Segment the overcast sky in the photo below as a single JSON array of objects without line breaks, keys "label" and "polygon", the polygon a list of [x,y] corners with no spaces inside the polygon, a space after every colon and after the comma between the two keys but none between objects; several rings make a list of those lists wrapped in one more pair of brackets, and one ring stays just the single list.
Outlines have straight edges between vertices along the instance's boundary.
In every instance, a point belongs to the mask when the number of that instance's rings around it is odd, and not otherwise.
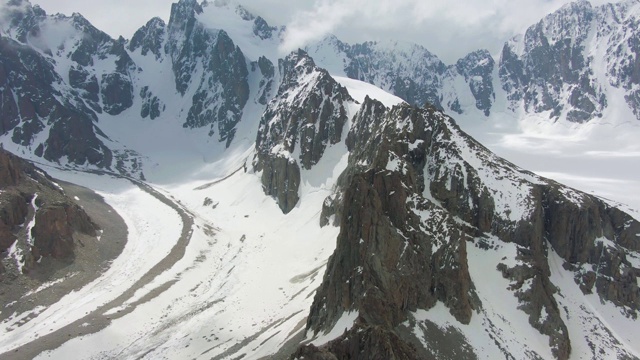
[{"label": "overcast sky", "polygon": [[[515,34],[522,33],[530,25],[538,21],[546,14],[559,8],[570,0],[331,0],[232,0],[241,4],[273,25],[288,25],[289,31],[286,40],[286,48],[296,48],[308,41],[317,39],[329,33],[333,33],[343,40],[349,42],[383,39],[398,39],[410,41],[423,45],[447,63],[455,62],[459,58],[474,50],[485,48],[497,55],[505,41]],[[168,21],[171,5],[175,0],[30,0],[34,4],[38,4],[50,14],[59,12],[68,15],[77,11],[87,18],[97,27],[114,37],[121,35],[129,39],[138,28],[156,15]],[[593,0],[594,6],[607,0]]]}]

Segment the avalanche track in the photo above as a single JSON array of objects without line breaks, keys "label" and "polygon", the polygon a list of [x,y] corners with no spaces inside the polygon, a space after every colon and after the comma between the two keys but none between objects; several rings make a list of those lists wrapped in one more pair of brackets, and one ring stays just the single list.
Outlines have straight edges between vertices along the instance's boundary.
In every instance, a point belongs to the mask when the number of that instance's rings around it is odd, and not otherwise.
[{"label": "avalanche track", "polygon": [[[32,359],[45,351],[54,349],[74,338],[98,332],[108,327],[113,320],[120,318],[134,311],[138,306],[151,300],[171,287],[178,280],[168,281],[155,287],[140,298],[128,303],[126,307],[122,307],[127,301],[132,299],[137,291],[150,284],[157,276],[170,269],[183,257],[193,235],[194,215],[187,210],[176,201],[164,195],[146,183],[138,180],[113,173],[101,171],[89,171],[95,174],[128,180],[143,191],[178,213],[182,223],[180,236],[170,252],[143,275],[131,286],[114,299],[89,312],[84,316],[41,337],[37,337],[33,340],[0,354],[0,358],[23,359]],[[5,343],[5,349],[12,346]],[[37,317],[33,320],[38,321]]]}]

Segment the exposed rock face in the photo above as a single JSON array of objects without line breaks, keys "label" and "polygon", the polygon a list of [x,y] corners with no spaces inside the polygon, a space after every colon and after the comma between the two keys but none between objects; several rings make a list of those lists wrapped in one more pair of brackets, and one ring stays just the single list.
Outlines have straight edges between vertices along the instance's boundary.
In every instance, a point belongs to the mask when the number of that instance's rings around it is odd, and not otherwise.
[{"label": "exposed rock face", "polygon": [[[2,83],[0,132],[4,135],[12,132],[11,140],[16,144],[38,148],[35,154],[51,161],[57,161],[66,156],[69,162],[107,167],[111,166],[112,154],[99,137],[103,135],[95,125],[97,114],[104,112],[115,115],[130,107],[133,102],[131,74],[135,66],[124,48],[123,40],[116,41],[94,27],[80,15],[50,17],[39,8],[24,2],[7,6],[14,12],[9,28],[0,36],[0,83]],[[54,43],[42,34],[50,31],[57,31],[63,29],[74,37],[70,42]],[[96,76],[96,68],[105,64],[114,71]],[[38,136],[44,142],[34,143],[36,136],[43,132],[45,136]],[[70,64],[68,68],[62,67],[61,63]],[[65,48],[65,44],[73,44],[72,48]]]},{"label": "exposed rock face", "polygon": [[[300,181],[300,166],[304,169],[309,169],[320,160],[327,146],[341,142],[343,129],[347,120],[346,103],[353,101],[344,87],[338,84],[325,70],[317,68],[311,58],[301,50],[293,53],[279,63],[279,69],[282,80],[276,97],[268,105],[261,119],[256,142],[257,155],[254,166],[257,171],[262,171],[262,182],[266,193],[277,198],[280,207],[286,214],[294,207],[298,200],[298,189]],[[265,73],[269,74],[269,65],[264,63]]]},{"label": "exposed rock face", "polygon": [[[612,101],[606,97],[616,96],[609,87],[620,89],[631,111],[640,119],[640,70],[640,45],[636,30],[640,24],[636,1],[625,1],[595,7],[585,0],[568,4],[527,29],[526,34],[515,37],[504,45],[499,61],[494,61],[486,50],[474,51],[448,67],[421,46],[394,42],[382,43],[369,42],[352,45],[344,43],[332,36],[308,47],[309,52],[319,65],[329,68],[331,72],[371,83],[388,91],[415,105],[421,106],[427,102],[448,112],[461,114],[475,108],[488,117],[492,111],[515,111],[521,108],[527,113],[548,115],[552,121],[559,119],[582,123],[601,117]],[[508,100],[505,108],[494,109],[496,92]]]},{"label": "exposed rock face", "polygon": [[469,85],[471,92],[476,100],[476,108],[482,111],[485,116],[489,116],[491,108],[495,99],[495,94],[493,86],[493,79],[492,75],[495,67],[495,62],[487,50],[479,50],[469,54],[456,62],[455,66],[458,73],[461,74]]},{"label": "exposed rock face", "polygon": [[612,85],[625,89],[625,99],[635,115],[640,120],[640,93],[638,89],[640,82],[640,48],[640,41],[638,37],[637,30],[640,25],[640,19],[634,9],[635,2],[624,2],[604,5],[599,11],[600,18],[604,19],[598,24],[598,32],[611,33],[606,55],[608,60],[607,69],[607,74]]},{"label": "exposed rock face", "polygon": [[39,208],[35,216],[35,224],[31,231],[34,241],[32,252],[35,259],[48,256],[57,259],[66,259],[73,256],[75,246],[73,235],[76,231],[92,236],[96,236],[96,226],[82,209],[78,206],[72,203],[55,203]]},{"label": "exposed rock face", "polygon": [[[404,321],[412,321],[412,313],[419,309],[429,309],[441,300],[460,323],[467,324],[475,316],[481,316],[484,310],[471,281],[467,259],[467,245],[492,250],[483,238],[492,236],[504,242],[517,244],[516,266],[500,262],[495,270],[511,281],[510,289],[519,302],[519,309],[528,315],[530,325],[548,338],[550,348],[556,358],[567,359],[571,353],[569,330],[563,319],[557,299],[559,295],[550,278],[549,252],[555,251],[575,273],[576,280],[587,293],[595,288],[602,299],[618,305],[634,318],[639,311],[637,277],[640,271],[622,254],[637,250],[640,243],[639,223],[628,215],[596,198],[526,172],[495,156],[460,130],[452,120],[433,108],[420,109],[401,104],[388,111],[382,104],[367,98],[353,121],[347,140],[350,153],[349,165],[339,180],[338,192],[325,202],[323,216],[335,215],[341,228],[335,253],[329,260],[324,280],[315,297],[307,324],[307,331],[312,335],[332,328],[344,313],[358,311],[358,331],[381,327],[387,331],[386,341],[401,341],[407,347],[413,340],[400,330]],[[339,359],[348,359],[335,344],[347,342],[354,349],[359,341],[352,332],[318,349],[307,347],[299,351],[325,356],[332,354]],[[596,274],[584,269],[597,268]]]},{"label": "exposed rock face", "polygon": [[[117,115],[133,105],[133,87],[131,73],[135,72],[136,67],[126,50],[124,44],[124,39],[113,40],[105,33],[95,28],[85,18],[75,13],[71,18],[63,20],[70,22],[79,33],[77,45],[70,58],[77,67],[88,73],[97,73],[95,66],[102,62],[107,62],[110,58],[115,64],[114,71],[102,74],[99,78],[100,82],[100,92],[104,111],[111,115]],[[90,100],[95,97],[98,93],[88,92],[84,95]],[[59,52],[55,57],[63,57],[65,53]],[[98,104],[96,112],[101,112]],[[87,89],[80,84],[80,88]]]},{"label": "exposed rock face", "polygon": [[380,326],[364,327],[360,327],[356,326],[345,333],[342,337],[330,342],[327,346],[320,348],[310,345],[300,347],[291,357],[295,359],[316,360],[359,359],[372,359],[381,360],[385,359],[394,360],[414,360],[423,359],[414,347],[404,341],[392,331]]},{"label": "exposed rock face", "polygon": [[586,1],[579,1],[567,5],[529,28],[522,38],[515,38],[504,45],[499,70],[502,84],[513,107],[522,103],[527,111],[538,113],[548,111],[551,118],[566,117],[569,121],[584,122],[600,116],[610,102],[604,89],[610,86],[622,89],[629,106],[639,120],[639,103],[636,89],[640,79],[638,69],[638,55],[640,50],[636,29],[640,21],[634,9],[637,3],[629,1],[595,7]]},{"label": "exposed rock face", "polygon": [[[52,182],[48,175],[25,161],[1,149],[0,150],[0,251],[4,253],[11,247],[18,249],[2,259],[3,267],[7,269],[12,268],[26,272],[36,265],[36,261],[44,256],[67,261],[73,259],[75,246],[74,237],[77,232],[96,237],[97,227],[87,215],[84,210],[64,195],[63,191]],[[19,236],[19,225],[25,225],[26,234]]]},{"label": "exposed rock face", "polygon": [[263,105],[266,105],[269,99],[273,97],[275,70],[274,64],[269,60],[266,57],[262,56],[253,66],[259,70],[262,77],[259,84],[258,98],[257,102]]},{"label": "exposed rock face", "polygon": [[140,96],[143,100],[143,104],[140,115],[143,119],[148,117],[153,120],[160,116],[162,112],[167,108],[161,101],[158,97],[154,96],[152,92],[150,91],[148,86],[146,86],[141,89]]},{"label": "exposed rock face", "polygon": [[[164,112],[171,99],[162,83],[149,78],[149,72],[164,72],[166,63],[171,67],[178,96],[185,97],[184,107],[179,110],[181,124],[187,128],[207,128],[209,134],[229,146],[235,136],[236,126],[241,118],[250,93],[248,79],[251,64],[225,31],[211,28],[198,18],[208,6],[228,6],[215,3],[181,0],[173,6],[169,24],[157,18],[152,19],[127,42],[122,38],[115,40],[93,26],[78,13],[68,17],[61,15],[49,16],[43,10],[24,1],[10,1],[2,12],[5,19],[0,40],[0,81],[3,89],[0,94],[0,133],[21,146],[50,161],[66,160],[76,165],[93,165],[130,173],[140,172],[138,154],[117,145],[112,151],[106,147],[114,144],[97,127],[98,121],[109,116],[119,116],[135,105],[139,106],[140,118],[158,119]],[[274,81],[273,64],[265,58],[255,59],[256,69],[263,76],[258,103],[265,105],[273,97]],[[252,15],[239,6],[233,15],[242,17],[254,31],[257,40],[268,40],[278,35],[281,30],[268,25],[264,19]],[[45,36],[48,32],[65,35],[61,37]],[[136,64],[131,56],[141,62]]]},{"label": "exposed rock face", "polygon": [[513,48],[517,45],[513,42],[505,45],[500,66],[500,75],[511,100],[523,100],[526,111],[538,113],[549,111],[551,117],[558,117],[564,112],[570,121],[583,122],[600,115],[606,104],[606,100],[591,70],[593,58],[587,55],[586,43],[588,35],[592,28],[592,22],[597,15],[589,3],[585,1],[566,6],[557,12],[546,17],[537,24],[529,28],[523,38],[524,48],[522,54],[517,54]]},{"label": "exposed rock face", "polygon": [[[411,104],[421,106],[427,103],[439,108],[460,114],[464,112],[462,106],[470,105],[482,111],[485,116],[489,116],[495,99],[494,76],[495,62],[486,49],[473,52],[457,61],[455,65],[447,66],[434,55],[419,45],[397,42],[369,42],[352,45],[342,42],[333,36],[329,36],[321,41],[308,47],[309,52],[320,65],[328,68],[335,74],[343,73],[348,77],[371,83],[403,99]],[[474,100],[472,104],[464,104],[460,101],[468,97]],[[458,82],[467,83],[467,88],[456,88]]]},{"label": "exposed rock face", "polygon": [[102,80],[102,87],[101,91],[102,95],[102,101],[104,105],[104,111],[111,115],[117,115],[133,105],[133,88],[131,83],[125,76],[115,73],[117,74],[111,74],[103,75]]},{"label": "exposed rock face", "polygon": [[161,59],[163,55],[163,51],[162,46],[166,32],[166,24],[162,19],[155,17],[150,20],[133,35],[128,45],[128,49],[133,52],[141,48],[141,54],[145,57],[149,52],[155,55],[156,59]]},{"label": "exposed rock face", "polygon": [[[182,1],[172,5],[172,12],[168,27],[168,41],[165,46],[165,52],[172,58],[177,90],[184,96],[192,81],[198,81],[197,89],[192,97],[192,104],[183,127],[193,128],[210,127],[209,136],[218,133],[219,141],[224,142],[229,146],[235,135],[235,127],[241,118],[243,109],[249,97],[248,73],[247,62],[240,48],[236,46],[224,30],[209,30],[196,20],[196,15],[203,12],[202,6],[195,1]],[[197,66],[202,66],[202,74],[196,74]],[[201,75],[200,79],[191,79],[195,75]]]},{"label": "exposed rock face", "polygon": [[272,153],[263,157],[256,166],[257,170],[262,171],[261,179],[265,193],[275,198],[281,210],[285,213],[290,212],[295,206],[299,200],[300,170],[297,162],[286,153]]},{"label": "exposed rock face", "polygon": [[254,34],[262,39],[268,39],[273,37],[278,30],[276,27],[269,26],[268,24],[262,17],[258,16],[259,17],[255,18],[253,30]]},{"label": "exposed rock face", "polygon": [[[441,97],[442,79],[447,69],[444,63],[426,49],[418,45],[399,42],[368,42],[351,45],[345,43],[331,36],[318,43],[307,48],[312,57],[317,60],[320,66],[326,67],[336,74],[344,73],[348,77],[371,83],[396,95],[410,103],[421,105],[428,103],[441,108]],[[335,52],[336,58],[323,59],[322,53]],[[345,58],[344,62],[335,59]]]}]

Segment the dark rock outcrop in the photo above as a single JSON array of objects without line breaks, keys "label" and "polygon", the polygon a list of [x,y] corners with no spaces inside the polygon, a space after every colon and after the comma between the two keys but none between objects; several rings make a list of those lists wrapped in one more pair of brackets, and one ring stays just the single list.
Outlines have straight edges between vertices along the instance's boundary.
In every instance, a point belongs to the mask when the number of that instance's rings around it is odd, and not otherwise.
[{"label": "dark rock outcrop", "polygon": [[133,105],[133,87],[129,79],[121,74],[117,73],[103,75],[101,83],[102,85],[101,92],[104,111],[111,115],[118,115]]},{"label": "dark rock outcrop", "polygon": [[263,157],[255,168],[262,172],[261,180],[265,194],[269,195],[275,198],[280,208],[284,213],[288,213],[295,207],[299,200],[300,169],[296,161],[285,153],[271,154]]},{"label": "dark rock outcrop", "polygon": [[[345,88],[340,85],[324,70],[316,67],[312,59],[300,49],[278,63],[282,79],[277,95],[268,105],[261,119],[256,142],[257,155],[254,164],[255,171],[262,171],[262,182],[266,193],[277,198],[280,207],[286,214],[294,207],[298,200],[298,188],[300,180],[300,168],[309,169],[320,161],[327,146],[339,143],[342,139],[343,128],[347,121],[346,103],[353,101]],[[269,63],[263,62],[264,72],[269,73]],[[293,155],[297,150],[300,154],[297,160]]]},{"label": "dark rock outcrop", "polygon": [[128,45],[128,49],[133,52],[134,52],[140,49],[142,55],[146,55],[149,53],[155,54],[156,60],[162,58],[163,54],[162,44],[166,31],[166,24],[162,19],[155,17],[150,20],[133,35]]},{"label": "dark rock outcrop", "polygon": [[[628,215],[596,198],[524,171],[492,154],[459,129],[454,121],[433,108],[420,109],[401,104],[390,110],[368,97],[354,118],[347,142],[350,153],[348,166],[338,181],[338,190],[324,204],[322,221],[326,224],[329,215],[334,215],[341,228],[335,253],[330,258],[324,280],[315,297],[307,323],[307,332],[311,335],[331,329],[344,313],[357,311],[359,328],[381,327],[392,333],[386,340],[399,336],[406,345],[412,342],[395,330],[418,309],[429,309],[438,301],[443,302],[458,321],[465,324],[483,310],[472,284],[467,263],[467,246],[481,246],[483,236],[493,236],[507,243],[517,243],[518,255],[515,267],[500,263],[496,270],[511,281],[510,289],[519,302],[519,309],[528,315],[530,325],[549,338],[549,345],[556,358],[567,359],[571,353],[569,330],[562,317],[557,300],[558,293],[550,278],[549,252],[554,251],[567,262],[564,267],[574,269],[577,283],[582,282],[583,291],[597,291],[603,301],[611,301],[633,317],[637,316],[639,293],[636,276],[640,271],[627,260],[623,253],[637,250],[640,243],[640,223]],[[330,344],[314,353],[330,352],[340,358]],[[336,342],[358,342],[344,334]],[[597,267],[597,275],[583,271],[590,266]]]},{"label": "dark rock outcrop", "polygon": [[[77,232],[96,237],[98,228],[80,206],[67,197],[48,175],[27,162],[5,151],[0,148],[0,252],[4,253],[2,261],[4,269],[21,269],[25,273],[38,264],[37,260],[44,257],[67,261],[73,260],[75,247],[74,237]],[[6,258],[6,251],[13,246],[21,250],[22,258]],[[25,225],[26,233],[20,236],[20,225]]]},{"label": "dark rock outcrop", "polygon": [[493,87],[493,71],[495,67],[495,62],[487,50],[479,50],[469,54],[463,58],[457,61],[455,65],[457,72],[463,76],[468,84],[472,94],[476,100],[476,107],[483,112],[485,116],[489,116],[495,97],[495,93]]},{"label": "dark rock outcrop", "polygon": [[[202,6],[195,1],[184,0],[172,5],[172,11],[168,26],[168,41],[164,49],[172,61],[177,91],[184,96],[191,83],[196,82],[198,87],[192,98],[192,103],[183,126],[189,128],[209,127],[209,136],[217,132],[219,141],[224,142],[229,146],[235,135],[235,128],[242,116],[243,110],[249,98],[248,69],[244,55],[224,30],[209,30],[196,20],[196,15],[203,12]],[[198,66],[202,67],[203,72],[200,79],[192,79]]]},{"label": "dark rock outcrop", "polygon": [[[118,113],[132,104],[131,82],[128,75],[134,65],[121,44],[96,29],[77,13],[71,17],[57,16],[56,21],[67,24],[78,31],[78,42],[71,53],[63,47],[48,49],[54,44],[48,44],[41,38],[40,25],[47,17],[43,10],[23,2],[12,18],[11,32],[19,35],[16,39],[0,35],[0,109],[0,134],[5,135],[11,133],[11,141],[22,146],[37,148],[35,153],[50,161],[58,161],[65,156],[70,163],[89,164],[101,167],[110,167],[113,155],[98,136],[103,135],[96,126],[97,114],[102,112],[99,99],[102,88],[102,99],[105,103],[105,111]],[[109,56],[115,57],[115,72],[99,79],[93,69],[94,61],[101,61]],[[73,62],[68,73],[69,84],[65,84],[62,75],[56,72],[56,58],[67,58]],[[50,129],[48,135],[38,137],[46,128]],[[37,137],[45,140],[40,143],[34,143]]]},{"label": "dark rock outcrop", "polygon": [[148,86],[144,86],[140,92],[140,96],[143,100],[143,103],[140,115],[143,119],[148,117],[153,120],[160,116],[163,111],[165,110],[166,106],[161,102],[159,98],[153,95]]},{"label": "dark rock outcrop", "polygon": [[68,202],[48,204],[39,208],[35,215],[35,224],[31,231],[31,235],[34,241],[32,252],[35,259],[42,257],[51,257],[57,259],[68,259],[73,257],[74,253],[75,245],[73,236],[75,232],[80,232],[92,236],[96,236],[96,226],[82,209],[78,205]]},{"label": "dark rock outcrop", "polygon": [[[263,55],[256,63],[252,64],[255,67],[260,71],[261,79],[259,83],[258,99],[257,102],[263,105],[267,104],[269,99],[271,99],[273,95],[274,86],[275,68],[272,62],[265,57]],[[257,69],[251,69],[254,71]]]},{"label": "dark rock outcrop", "polygon": [[378,326],[361,327],[357,326],[346,332],[339,338],[319,348],[313,345],[302,346],[292,355],[291,359],[322,360],[354,359],[397,360],[414,360],[422,359],[415,347],[401,339],[398,335],[384,327]]}]

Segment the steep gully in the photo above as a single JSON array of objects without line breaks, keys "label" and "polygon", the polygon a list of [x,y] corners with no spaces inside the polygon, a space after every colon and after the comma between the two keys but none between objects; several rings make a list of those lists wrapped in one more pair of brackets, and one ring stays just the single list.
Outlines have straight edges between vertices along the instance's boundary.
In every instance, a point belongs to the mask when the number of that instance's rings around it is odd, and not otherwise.
[{"label": "steep gully", "polygon": [[183,257],[192,237],[194,224],[194,215],[176,201],[164,195],[150,185],[140,180],[119,174],[100,170],[89,170],[85,172],[106,176],[111,176],[128,180],[141,189],[178,213],[182,222],[182,228],[180,236],[170,253],[159,262],[130,287],[116,298],[103,305],[79,319],[46,335],[3,354],[0,354],[0,359],[10,355],[12,359],[32,359],[42,352],[54,349],[74,338],[98,332],[108,327],[113,320],[120,318],[132,312],[140,305],[145,303],[158,296],[170,288],[176,280],[169,281],[157,287],[138,300],[124,308],[120,308],[125,302],[133,297],[136,292],[151,283],[157,276],[170,269]]}]

